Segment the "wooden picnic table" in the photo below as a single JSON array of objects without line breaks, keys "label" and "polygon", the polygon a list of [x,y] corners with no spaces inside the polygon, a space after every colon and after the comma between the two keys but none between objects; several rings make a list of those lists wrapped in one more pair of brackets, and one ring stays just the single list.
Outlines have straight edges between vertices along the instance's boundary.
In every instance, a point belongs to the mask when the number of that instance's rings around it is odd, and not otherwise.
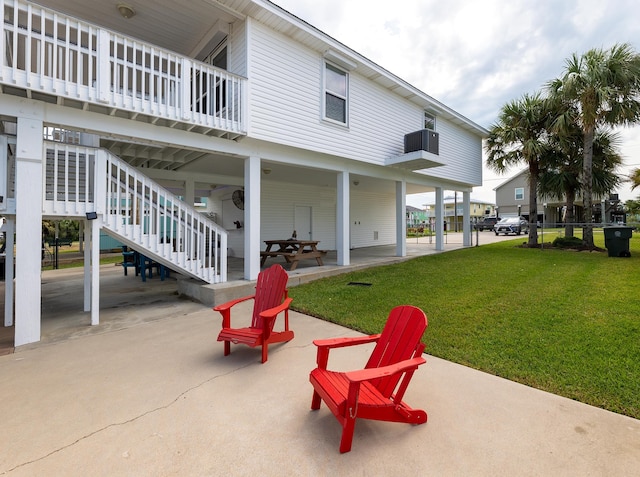
[{"label": "wooden picnic table", "polygon": [[322,257],[326,255],[327,251],[317,249],[318,241],[292,240],[265,240],[266,250],[260,252],[261,256],[261,268],[265,263],[267,258],[280,256],[284,257],[288,264],[290,264],[290,271],[295,270],[300,260],[305,259],[315,259],[319,267],[323,265]]}]

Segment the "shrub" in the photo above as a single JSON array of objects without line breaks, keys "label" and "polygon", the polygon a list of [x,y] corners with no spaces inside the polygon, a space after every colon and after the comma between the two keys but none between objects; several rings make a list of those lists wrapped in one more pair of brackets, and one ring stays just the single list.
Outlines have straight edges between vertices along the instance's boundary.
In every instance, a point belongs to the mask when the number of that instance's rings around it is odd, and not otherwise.
[{"label": "shrub", "polygon": [[582,239],[577,237],[556,237],[552,243],[554,247],[563,248],[581,248],[583,245]]}]

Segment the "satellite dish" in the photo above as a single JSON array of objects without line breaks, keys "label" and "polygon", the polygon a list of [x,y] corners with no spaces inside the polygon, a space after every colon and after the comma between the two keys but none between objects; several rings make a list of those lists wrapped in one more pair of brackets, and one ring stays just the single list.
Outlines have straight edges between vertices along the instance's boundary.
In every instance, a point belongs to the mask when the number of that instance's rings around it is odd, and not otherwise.
[{"label": "satellite dish", "polygon": [[232,200],[234,204],[238,209],[243,210],[244,210],[244,192],[245,191],[237,189],[239,190],[235,190],[232,194]]}]

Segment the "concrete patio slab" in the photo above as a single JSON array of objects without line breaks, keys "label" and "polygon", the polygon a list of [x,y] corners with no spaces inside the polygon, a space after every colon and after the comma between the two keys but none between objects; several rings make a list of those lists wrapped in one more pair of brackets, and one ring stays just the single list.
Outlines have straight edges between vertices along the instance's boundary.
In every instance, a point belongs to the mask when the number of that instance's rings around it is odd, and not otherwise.
[{"label": "concrete patio slab", "polygon": [[[260,350],[232,345],[232,355],[223,357],[223,344],[215,341],[221,320],[209,307],[178,296],[176,278],[162,282],[155,278],[144,283],[134,276],[123,278],[121,268],[107,265],[100,270],[100,326],[90,326],[90,315],[82,310],[82,269],[70,269],[43,273],[42,295],[43,301],[42,342],[18,348],[14,354],[0,356],[0,450],[0,475],[21,476],[222,476],[341,475],[514,476],[636,476],[640,467],[640,421],[576,402],[429,356],[414,376],[405,398],[411,406],[427,410],[429,422],[419,426],[358,420],[351,453],[339,454],[340,425],[324,405],[319,411],[310,411],[312,388],[307,379],[317,357],[313,339],[357,335],[354,331],[292,311],[290,321],[296,335],[292,342],[270,346],[268,363],[260,364]],[[372,347],[333,350],[329,367],[344,370],[362,368]],[[251,302],[234,309],[234,324],[248,319]],[[375,249],[358,258],[357,267],[378,264]],[[435,253],[417,242],[413,254]],[[290,281],[316,271],[300,269]]]},{"label": "concrete patio slab", "polygon": [[[637,475],[640,464],[640,421],[595,408],[432,357],[415,374],[405,400],[429,413],[428,423],[418,426],[358,420],[351,453],[339,454],[340,425],[324,405],[319,411],[310,411],[312,389],[307,377],[315,362],[313,339],[358,334],[350,330],[298,313],[291,313],[291,323],[296,335],[294,341],[270,347],[269,362],[260,365],[260,350],[234,345],[230,356],[224,357],[221,343],[215,341],[221,321],[208,307],[187,303],[183,311],[178,304],[171,315],[147,321],[135,318],[130,326],[19,349],[15,354],[0,356],[0,419],[2,423],[0,465],[1,475],[132,476],[381,475],[486,476],[505,475],[538,476],[542,475],[587,476]],[[337,369],[360,369],[368,356],[370,347],[332,352],[330,366]],[[249,305],[240,313],[233,318],[249,314]]]}]

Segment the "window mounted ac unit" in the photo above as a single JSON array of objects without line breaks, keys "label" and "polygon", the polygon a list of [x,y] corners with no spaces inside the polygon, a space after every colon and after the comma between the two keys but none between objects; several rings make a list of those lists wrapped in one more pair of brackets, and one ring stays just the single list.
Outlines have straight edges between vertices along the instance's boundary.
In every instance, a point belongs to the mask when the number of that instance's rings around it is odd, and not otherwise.
[{"label": "window mounted ac unit", "polygon": [[434,131],[427,129],[423,129],[421,130],[406,134],[404,137],[404,152],[407,153],[422,150],[437,155],[439,154],[439,134]]}]

